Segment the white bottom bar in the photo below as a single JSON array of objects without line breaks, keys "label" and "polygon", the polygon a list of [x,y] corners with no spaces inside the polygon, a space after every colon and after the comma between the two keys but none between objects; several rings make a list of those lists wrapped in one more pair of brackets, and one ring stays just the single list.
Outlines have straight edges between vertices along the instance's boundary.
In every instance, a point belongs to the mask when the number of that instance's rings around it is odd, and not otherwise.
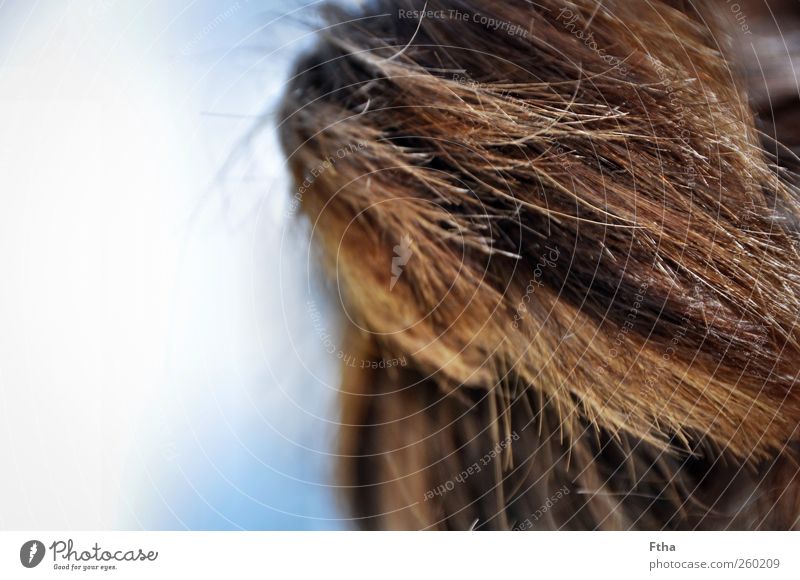
[{"label": "white bottom bar", "polygon": [[[567,574],[569,578],[728,578],[800,578],[800,534],[791,532],[683,532],[673,533],[625,532],[613,533],[569,532],[500,532],[407,533],[315,532],[0,532],[0,578],[214,578],[266,578],[427,579],[547,578]],[[42,561],[29,569],[22,562],[32,563],[38,558]],[[31,540],[39,541],[33,550]],[[42,558],[40,546],[46,549]]]}]

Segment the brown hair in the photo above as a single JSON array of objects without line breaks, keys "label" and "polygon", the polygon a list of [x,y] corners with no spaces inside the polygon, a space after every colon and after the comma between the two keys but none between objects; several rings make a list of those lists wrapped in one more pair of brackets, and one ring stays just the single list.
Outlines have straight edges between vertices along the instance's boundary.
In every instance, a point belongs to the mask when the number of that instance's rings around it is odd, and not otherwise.
[{"label": "brown hair", "polygon": [[299,62],[286,94],[279,131],[326,269],[337,282],[347,325],[347,351],[362,364],[343,364],[340,468],[352,515],[363,528],[464,529],[792,528],[800,515],[797,452],[800,393],[797,386],[799,352],[798,189],[763,146],[739,71],[730,65],[730,26],[705,2],[604,0],[478,2],[474,0],[376,0],[357,15],[329,6],[317,46]]}]

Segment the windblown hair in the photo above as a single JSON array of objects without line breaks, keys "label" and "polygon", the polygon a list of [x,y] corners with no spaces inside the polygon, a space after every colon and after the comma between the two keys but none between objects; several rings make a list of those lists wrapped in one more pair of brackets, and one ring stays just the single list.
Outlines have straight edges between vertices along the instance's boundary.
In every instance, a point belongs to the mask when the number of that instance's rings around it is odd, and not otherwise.
[{"label": "windblown hair", "polygon": [[335,280],[347,322],[345,351],[368,365],[342,365],[340,479],[356,524],[367,529],[789,529],[797,527],[800,510],[798,451],[800,344],[800,206],[791,150],[758,131],[745,63],[734,62],[736,26],[708,1],[528,0],[376,0],[356,15],[330,6],[316,47],[301,59],[286,91],[280,133],[325,270]]}]

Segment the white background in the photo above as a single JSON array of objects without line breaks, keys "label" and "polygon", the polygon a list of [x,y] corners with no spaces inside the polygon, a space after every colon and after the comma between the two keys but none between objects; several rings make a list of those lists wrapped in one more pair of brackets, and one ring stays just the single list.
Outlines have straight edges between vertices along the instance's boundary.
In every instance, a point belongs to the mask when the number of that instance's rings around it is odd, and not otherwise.
[{"label": "white background", "polygon": [[[241,138],[258,123],[270,125],[288,65],[308,40],[300,12],[286,17],[299,3],[263,1],[26,0],[0,2],[0,466],[0,529],[337,529],[343,527],[329,482],[334,400],[334,365],[325,359],[303,307],[303,235],[284,240],[284,209],[290,194],[274,132],[268,128],[256,142],[241,148]],[[290,261],[279,286],[275,277],[280,261]],[[227,156],[242,151],[236,162],[225,170]]]}]

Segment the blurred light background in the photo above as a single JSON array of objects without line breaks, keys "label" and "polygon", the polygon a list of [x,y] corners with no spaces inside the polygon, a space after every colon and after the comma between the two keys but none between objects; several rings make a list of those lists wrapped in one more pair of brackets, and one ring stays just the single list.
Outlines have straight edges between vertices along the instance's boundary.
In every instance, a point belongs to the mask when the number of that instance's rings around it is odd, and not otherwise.
[{"label": "blurred light background", "polygon": [[[276,102],[294,57],[311,42],[315,3],[265,0],[7,0],[0,4],[0,429],[0,529],[347,529],[331,484],[337,372],[306,311],[308,298],[325,304],[311,269],[303,224],[286,220],[290,188],[274,131]],[[265,127],[253,139],[244,138],[257,126]]]}]

